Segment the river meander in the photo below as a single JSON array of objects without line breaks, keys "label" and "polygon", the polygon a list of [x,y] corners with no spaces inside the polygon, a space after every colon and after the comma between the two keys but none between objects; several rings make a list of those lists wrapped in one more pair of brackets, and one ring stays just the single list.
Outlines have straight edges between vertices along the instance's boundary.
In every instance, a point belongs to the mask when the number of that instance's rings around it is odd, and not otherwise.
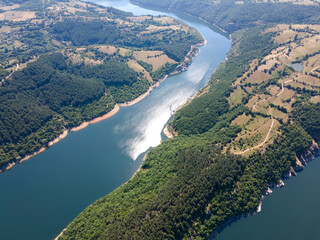
[{"label": "river meander", "polygon": [[208,25],[196,19],[183,15],[176,15],[172,13],[163,13],[145,9],[130,4],[127,0],[111,1],[95,0],[96,3],[107,6],[111,6],[140,15],[155,15],[164,14],[176,17],[199,30],[207,40],[207,44],[202,47],[199,54],[186,72],[170,77],[162,83],[140,102],[132,106],[123,108],[114,116],[106,120],[89,126],[81,131],[70,133],[67,137],[44,152],[0,175],[0,239],[9,240],[35,240],[52,239],[60,233],[83,209],[96,200],[112,191],[131,178],[140,166],[145,152],[151,147],[158,145],[165,137],[162,132],[165,125],[172,115],[174,110],[184,103],[207,83],[214,70],[225,60],[226,54],[230,48],[230,41]]}]

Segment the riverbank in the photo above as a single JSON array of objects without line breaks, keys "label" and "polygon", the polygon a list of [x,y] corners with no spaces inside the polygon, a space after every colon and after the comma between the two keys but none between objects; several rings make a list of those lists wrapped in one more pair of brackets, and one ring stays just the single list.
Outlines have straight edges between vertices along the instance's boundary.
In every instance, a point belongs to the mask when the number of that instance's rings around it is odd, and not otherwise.
[{"label": "riverbank", "polygon": [[[176,68],[173,72],[168,75],[166,75],[148,89],[148,91],[141,95],[137,98],[129,102],[118,104],[116,105],[119,111],[119,107],[126,107],[131,106],[139,102],[149,95],[152,90],[157,87],[165,80],[170,76],[173,75],[178,74],[186,70],[187,70],[187,68],[192,62],[199,53],[201,51],[196,47],[204,45],[207,43],[206,39],[202,36],[204,40],[203,42],[196,45],[191,46],[191,49],[185,58],[185,60],[179,65]],[[86,127],[91,123],[95,123],[96,119],[93,120],[82,124],[80,126],[72,129],[71,131],[78,131]],[[142,165],[139,168],[132,176],[129,180],[121,185],[121,186],[126,184],[132,179],[136,176],[141,169]],[[66,231],[67,227],[54,239],[57,240],[61,236],[62,236],[65,231]],[[168,125],[164,128],[168,130],[165,131],[166,136],[170,135],[170,131],[167,129]],[[143,163],[147,157],[147,153],[146,153],[142,161]]]},{"label": "riverbank", "polygon": [[105,120],[115,115],[120,109],[120,107],[126,107],[131,106],[139,102],[149,95],[152,90],[160,85],[168,77],[172,75],[178,74],[182,72],[187,70],[188,66],[189,66],[200,51],[197,47],[205,45],[207,43],[206,39],[202,36],[204,42],[191,46],[191,49],[186,56],[184,60],[181,64],[177,66],[173,72],[168,75],[166,75],[154,84],[144,93],[135,99],[129,102],[117,104],[115,106],[111,111],[102,116],[93,119],[89,121],[86,121],[81,124],[80,125],[69,130],[65,130],[63,133],[53,140],[48,143],[47,142],[47,146],[43,146],[38,150],[32,153],[25,156],[21,159],[19,159],[4,166],[0,169],[0,173],[10,170],[14,166],[28,160],[37,155],[45,151],[47,148],[52,146],[57,143],[63,139],[67,136],[69,132],[76,132],[81,130],[85,128],[89,125]]},{"label": "riverbank", "polygon": [[73,132],[79,131],[87,127],[88,125],[100,122],[101,121],[105,120],[111,117],[116,114],[119,110],[120,108],[118,104],[116,104],[114,108],[109,112],[102,116],[96,118],[92,120],[84,122],[80,125],[77,127],[72,128],[70,131]]}]

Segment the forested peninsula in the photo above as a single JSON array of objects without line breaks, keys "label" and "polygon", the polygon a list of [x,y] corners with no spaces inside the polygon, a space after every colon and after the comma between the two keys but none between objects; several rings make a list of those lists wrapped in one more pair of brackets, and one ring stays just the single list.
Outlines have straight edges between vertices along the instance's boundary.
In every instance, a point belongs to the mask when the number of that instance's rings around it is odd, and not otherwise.
[{"label": "forested peninsula", "polygon": [[203,44],[204,40],[200,33],[181,22],[169,17],[133,16],[135,15],[117,10],[75,0],[12,0],[0,0],[0,34],[1,38],[0,53],[0,173],[42,151],[67,135],[68,131],[87,121],[103,116],[122,103],[127,103],[148,92],[169,74],[176,73],[183,70],[198,50],[196,45]]},{"label": "forested peninsula", "polygon": [[68,226],[58,239],[207,239],[214,236],[225,223],[240,216],[251,214],[257,210],[263,194],[270,191],[269,187],[282,185],[281,178],[294,175],[319,153],[320,125],[320,9],[318,1],[293,1],[279,3],[275,1],[252,1],[162,0],[156,1],[136,0],[133,2],[148,7],[164,8],[193,15],[219,27],[229,34],[232,41],[232,47],[225,62],[216,70],[207,86],[182,108],[176,112],[168,128],[174,137],[164,141],[157,147],[148,152],[141,168],[131,180],[110,194],[98,200],[86,209]]}]

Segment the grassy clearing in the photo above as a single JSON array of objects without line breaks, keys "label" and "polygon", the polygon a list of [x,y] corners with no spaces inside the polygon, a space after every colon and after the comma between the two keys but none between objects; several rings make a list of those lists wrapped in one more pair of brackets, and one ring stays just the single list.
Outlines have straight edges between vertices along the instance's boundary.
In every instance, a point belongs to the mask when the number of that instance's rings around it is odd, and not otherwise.
[{"label": "grassy clearing", "polygon": [[246,124],[246,122],[247,124],[249,120],[253,118],[252,117],[251,115],[242,114],[232,121],[231,125],[237,125],[242,126]]},{"label": "grassy clearing", "polygon": [[240,88],[239,88],[235,90],[230,96],[227,100],[228,100],[230,106],[233,107],[241,103],[242,98],[246,96],[247,94]]},{"label": "grassy clearing", "polygon": [[150,73],[145,70],[146,69],[142,67],[137,61],[133,60],[129,60],[127,63],[128,66],[135,71],[139,73],[143,74],[144,78],[146,78],[149,82],[153,82],[152,77],[151,78]]},{"label": "grassy clearing", "polygon": [[112,54],[117,52],[117,48],[113,46],[106,45],[98,47],[98,51],[103,52],[101,53]]},{"label": "grassy clearing", "polygon": [[270,118],[266,118],[261,116],[257,116],[253,118],[248,119],[250,120],[245,124],[244,123],[243,128],[236,138],[231,144],[231,152],[236,152],[243,151],[247,149],[251,148],[259,144],[264,141],[270,129],[272,123],[272,119]]},{"label": "grassy clearing", "polygon": [[167,63],[171,63],[173,64],[177,63],[177,62],[171,59],[166,55],[165,55],[163,51],[134,51],[133,54],[134,58],[140,61],[143,61],[147,63],[152,65],[153,68],[153,72],[157,71],[159,69],[164,65]]},{"label": "grassy clearing", "polygon": [[36,13],[32,11],[8,11],[6,12],[0,13],[0,20],[17,21],[24,21],[30,19],[36,18]]}]

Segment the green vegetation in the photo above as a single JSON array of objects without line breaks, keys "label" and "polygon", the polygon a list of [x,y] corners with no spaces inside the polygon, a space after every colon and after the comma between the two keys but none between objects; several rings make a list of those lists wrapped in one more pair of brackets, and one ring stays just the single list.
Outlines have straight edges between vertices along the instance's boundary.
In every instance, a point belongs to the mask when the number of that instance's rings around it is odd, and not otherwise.
[{"label": "green vegetation", "polygon": [[[41,4],[34,0],[17,1],[12,2],[0,1],[1,5],[11,5],[15,14],[9,14],[13,19],[1,21],[1,37],[5,50],[0,52],[0,169],[4,169],[11,163],[19,163],[25,156],[48,146],[48,143],[57,137],[64,131],[107,113],[113,109],[116,104],[131,101],[147,91],[151,85],[167,74],[175,70],[177,64],[165,64],[158,71],[153,72],[147,64],[143,64],[147,72],[153,75],[153,79],[147,79],[143,73],[131,68],[129,62],[136,60],[132,55],[132,51],[164,51],[181,63],[190,50],[192,45],[201,43],[203,39],[197,31],[180,22],[173,19],[171,24],[163,24],[159,21],[153,21],[152,17],[148,17],[143,21],[136,21],[131,13],[127,13],[111,8],[105,8],[89,3],[85,7],[81,2],[67,1],[45,1]],[[149,31],[148,27],[160,27],[162,31]],[[120,48],[125,49],[129,54],[125,56],[120,54]],[[112,53],[107,51],[109,46],[116,50]],[[185,30],[171,30],[172,26],[176,28]],[[20,4],[13,7],[12,3]]]},{"label": "green vegetation", "polygon": [[[319,140],[318,118],[319,104],[308,104],[309,93],[303,93],[295,103],[295,110],[291,113],[277,103],[272,105],[286,111],[290,118],[286,121],[279,120],[283,123],[277,130],[271,142],[267,144],[262,152],[258,151],[252,152],[247,157],[230,153],[230,145],[243,129],[230,123],[241,115],[270,117],[270,113],[263,113],[248,107],[249,101],[256,97],[260,102],[263,94],[269,97],[274,96],[266,90],[271,86],[283,87],[278,81],[293,73],[277,66],[270,70],[271,77],[261,84],[253,82],[245,82],[261,66],[267,63],[262,59],[279,46],[273,39],[277,33],[265,30],[273,23],[319,23],[319,8],[284,4],[262,4],[246,3],[237,5],[232,1],[222,1],[221,4],[210,1],[197,1],[181,0],[171,1],[163,0],[152,3],[152,6],[168,8],[185,12],[205,19],[230,32],[233,44],[227,60],[215,72],[208,85],[199,95],[176,113],[169,127],[178,135],[172,139],[167,140],[149,152],[140,170],[129,182],[105,197],[100,199],[86,209],[71,223],[59,239],[206,239],[227,221],[239,216],[251,213],[257,209],[261,196],[270,183],[277,183],[283,175],[292,170],[296,165],[296,158],[309,149],[313,139]],[[237,86],[247,93],[240,103],[232,107],[228,103],[227,99]],[[150,1],[138,0],[136,2],[150,6]],[[247,87],[253,88],[250,93]],[[285,100],[281,104],[289,102]]]},{"label": "green vegetation", "polygon": [[263,24],[283,23],[292,24],[318,24],[320,19],[319,14],[320,6],[307,6],[288,3],[273,3],[257,2],[246,0],[243,1],[244,4],[237,4],[238,0],[227,0],[215,1],[199,0],[195,1],[191,0],[163,0],[159,1],[139,0],[133,0],[132,2],[140,3],[144,6],[157,7],[174,10],[190,14],[203,19],[220,27],[229,33],[231,33],[244,28],[249,28]]}]

